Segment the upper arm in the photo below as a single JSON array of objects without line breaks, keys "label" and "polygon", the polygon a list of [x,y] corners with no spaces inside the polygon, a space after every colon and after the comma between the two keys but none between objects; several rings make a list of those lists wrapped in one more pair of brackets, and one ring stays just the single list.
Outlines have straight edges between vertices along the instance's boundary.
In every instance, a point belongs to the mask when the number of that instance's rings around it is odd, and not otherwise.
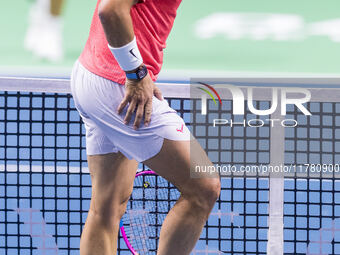
[{"label": "upper arm", "polygon": [[120,47],[132,41],[134,36],[133,24],[130,11],[133,5],[135,5],[137,0],[102,0],[98,7],[98,12],[99,18],[103,27],[105,34],[109,44],[113,47]]}]

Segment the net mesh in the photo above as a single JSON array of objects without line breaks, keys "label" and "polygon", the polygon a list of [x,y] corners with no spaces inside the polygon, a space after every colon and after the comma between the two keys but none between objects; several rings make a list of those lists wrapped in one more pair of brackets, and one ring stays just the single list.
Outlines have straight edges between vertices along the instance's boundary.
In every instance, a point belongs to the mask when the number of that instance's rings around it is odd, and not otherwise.
[{"label": "net mesh", "polygon": [[[52,83],[51,92],[26,92],[36,90],[32,80],[27,87],[19,82],[18,87],[23,88],[15,92],[0,87],[0,254],[79,254],[79,243],[81,231],[86,219],[91,193],[91,183],[86,161],[84,128],[69,93],[56,93]],[[268,176],[255,175],[251,177],[226,177],[221,179],[222,185],[221,194],[192,254],[267,254],[268,235],[269,199],[270,182]],[[306,178],[297,178],[296,174],[284,181],[284,254],[340,254],[340,220],[340,183],[334,176]],[[212,100],[208,100],[209,115],[202,116],[200,112],[200,99],[183,98],[170,91],[163,91],[169,103],[183,118],[206,151],[213,163],[232,164],[238,167],[249,164],[258,165],[270,164],[271,130],[268,124],[259,129],[237,126],[212,128],[208,123],[214,118],[230,119],[233,108],[232,101],[224,98],[222,106],[217,107]],[[339,120],[340,102],[314,102],[309,104],[314,117],[303,122],[300,112],[292,108],[287,114],[301,120],[301,126],[293,131],[285,130],[285,164],[301,164],[314,162],[339,163],[340,118]],[[130,254],[122,238],[118,242],[119,254]],[[259,108],[268,108],[269,100],[257,100],[255,106]],[[247,111],[245,119],[261,118]],[[61,91],[69,91],[66,87]]]},{"label": "net mesh", "polygon": [[[285,135],[286,146],[285,147],[285,164],[291,164],[302,165],[301,169],[294,174],[294,178],[288,178],[285,182],[285,199],[284,203],[285,213],[284,224],[285,222],[285,241],[287,254],[340,254],[340,184],[338,167],[340,162],[339,148],[340,134],[340,103],[330,102],[312,102],[307,105],[313,115],[308,118],[304,118],[301,113],[294,109],[288,111],[289,116],[296,119],[300,119],[299,127],[293,130],[286,130]],[[339,96],[339,91],[335,93]]]},{"label": "net mesh", "polygon": [[70,94],[54,94],[18,92],[0,92],[0,145],[0,183],[1,204],[0,208],[1,234],[0,248],[4,254],[47,254],[52,249],[55,254],[78,254],[79,239],[89,206],[91,192],[90,177],[87,171],[84,134],[84,130],[77,112],[75,112]]}]

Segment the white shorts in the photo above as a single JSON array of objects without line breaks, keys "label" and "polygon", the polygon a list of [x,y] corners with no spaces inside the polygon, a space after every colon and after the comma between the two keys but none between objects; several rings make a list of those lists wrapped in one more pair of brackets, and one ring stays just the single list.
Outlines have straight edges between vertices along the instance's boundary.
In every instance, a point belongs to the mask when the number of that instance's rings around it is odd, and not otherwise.
[{"label": "white shorts", "polygon": [[153,111],[150,124],[147,128],[142,122],[138,130],[133,130],[133,125],[134,115],[129,124],[125,125],[123,121],[126,111],[126,109],[118,116],[117,109],[124,96],[125,91],[125,87],[112,81],[92,73],[85,68],[77,61],[72,71],[71,84],[71,89],[76,108],[80,114],[85,125],[86,133],[86,149],[88,155],[106,154],[119,151],[124,154],[127,158],[136,160],[142,162],[154,156],[160,151],[164,139],[183,141],[190,140],[190,133],[183,120],[168,104],[166,100],[162,101],[153,96]]}]

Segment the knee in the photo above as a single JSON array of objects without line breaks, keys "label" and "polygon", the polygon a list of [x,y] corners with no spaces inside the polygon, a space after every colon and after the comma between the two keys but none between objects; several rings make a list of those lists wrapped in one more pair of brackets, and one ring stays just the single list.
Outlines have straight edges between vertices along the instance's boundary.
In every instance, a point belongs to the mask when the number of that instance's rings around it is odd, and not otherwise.
[{"label": "knee", "polygon": [[211,210],[215,204],[216,200],[219,198],[220,192],[221,187],[220,180],[216,178],[211,178],[206,181],[206,183],[202,189],[198,193],[198,194],[202,201],[201,202],[203,203]]},{"label": "knee", "polygon": [[101,199],[101,201],[94,201],[90,208],[90,213],[92,213],[98,223],[102,224],[105,226],[111,226],[119,224],[120,220],[124,214],[126,210],[126,206],[129,199],[129,197],[125,198],[117,199],[109,198],[111,199]]},{"label": "knee", "polygon": [[199,187],[191,193],[188,197],[189,201],[191,201],[198,210],[202,212],[203,212],[207,218],[211,211],[214,206],[217,199],[219,198],[221,186],[220,181],[218,178],[212,178],[208,179],[205,179],[204,185],[203,185]]}]

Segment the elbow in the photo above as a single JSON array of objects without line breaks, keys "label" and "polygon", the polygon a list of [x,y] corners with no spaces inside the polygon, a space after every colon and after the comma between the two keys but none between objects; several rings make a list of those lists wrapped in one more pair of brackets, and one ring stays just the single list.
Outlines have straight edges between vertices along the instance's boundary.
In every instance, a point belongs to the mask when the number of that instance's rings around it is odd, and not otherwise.
[{"label": "elbow", "polygon": [[124,4],[124,1],[114,0],[102,0],[98,7],[98,16],[102,23],[105,23],[113,19],[118,19],[123,15],[128,14],[130,10],[126,4]]},{"label": "elbow", "polygon": [[107,20],[111,19],[111,18],[117,11],[116,1],[112,1],[105,0],[101,1],[98,7],[98,15],[100,20],[105,23]]}]

